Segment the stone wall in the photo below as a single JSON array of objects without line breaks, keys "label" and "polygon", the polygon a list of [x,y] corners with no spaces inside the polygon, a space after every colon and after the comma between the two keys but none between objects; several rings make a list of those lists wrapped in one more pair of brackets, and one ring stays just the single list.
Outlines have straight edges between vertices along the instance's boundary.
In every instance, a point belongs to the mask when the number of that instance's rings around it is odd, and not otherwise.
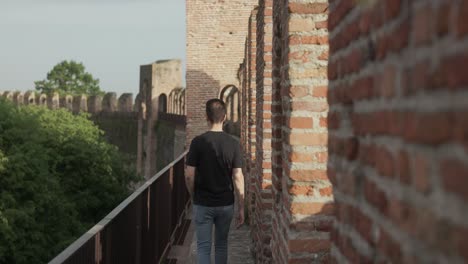
[{"label": "stone wall", "polygon": [[182,66],[181,61],[177,59],[171,60],[160,60],[150,64],[140,66],[140,94],[148,100],[147,105],[153,107],[153,113],[162,112],[176,113],[182,115],[186,113],[175,107],[180,105],[181,110],[184,104],[184,96],[178,96],[182,93],[178,91],[183,91],[182,76]]},{"label": "stone wall", "polygon": [[[147,65],[141,65],[140,70],[140,92],[134,102],[132,94],[124,93],[118,99],[116,93],[107,93],[102,96],[77,96],[53,94],[49,95],[32,92],[11,92],[7,91],[1,92],[0,96],[12,101],[18,106],[25,105],[41,105],[53,109],[65,108],[75,113],[84,112],[90,113],[90,118],[105,132],[104,137],[111,143],[117,146],[124,153],[129,154],[129,158],[135,162],[138,172],[149,178],[183,152],[185,144],[185,89],[181,87],[182,81],[181,60],[163,60]],[[158,119],[161,115],[162,119],[158,124]]]},{"label": "stone wall", "polygon": [[120,151],[129,155],[133,162],[136,162],[137,148],[137,123],[137,112],[101,112],[96,114],[91,115],[90,118],[100,129],[104,131],[104,136],[108,142],[118,147]]},{"label": "stone wall", "polygon": [[134,108],[133,95],[128,93],[122,94],[118,99],[116,93],[107,93],[103,96],[82,96],[60,95],[56,93],[51,95],[41,94],[32,91],[22,92],[18,92],[3,91],[1,96],[14,102],[16,106],[29,105],[41,105],[53,109],[58,109],[62,108],[67,109],[75,113],[84,112],[91,113],[90,117],[100,129],[105,132],[105,136],[109,143],[117,146],[121,152],[128,154],[132,158],[136,159],[137,151],[136,147],[137,131],[137,113]]},{"label": "stone wall", "polygon": [[[173,117],[169,122],[172,133],[162,133],[166,135],[171,134],[172,140],[171,148],[176,147],[163,155],[157,155],[159,146],[157,141],[158,137],[166,143],[167,139],[162,139],[161,135],[157,135],[157,120],[161,112],[181,116],[185,116],[185,90],[182,86],[182,69],[180,60],[162,60],[146,65],[140,65],[140,85],[139,92],[134,102],[132,94],[124,93],[118,99],[116,93],[107,93],[103,96],[83,96],[60,95],[56,93],[51,95],[41,94],[34,92],[1,92],[0,96],[9,99],[19,106],[33,104],[46,106],[51,109],[66,108],[75,113],[86,112],[91,113],[91,118],[105,133],[105,137],[113,144],[119,147],[123,152],[135,157],[137,171],[148,178],[156,173],[159,165],[168,163],[168,160],[173,160],[174,154],[179,154],[185,129],[180,127],[181,122],[180,118]],[[162,144],[161,147],[167,148],[168,144]],[[182,124],[185,126],[185,117]]]},{"label": "stone wall", "polygon": [[185,120],[184,116],[174,116],[174,119],[170,116],[164,116],[160,115],[160,117],[157,121],[155,127],[155,132],[157,136],[156,161],[156,170],[159,171],[164,168],[168,164],[173,161],[183,153],[185,149]]},{"label": "stone wall", "polygon": [[465,68],[468,62],[468,1],[374,1],[365,5],[357,5],[345,0],[330,1],[330,64],[329,69],[330,89],[329,93],[330,113],[328,126],[330,133],[330,155],[329,174],[334,183],[334,193],[338,206],[333,235],[332,258],[338,262],[383,263],[462,263],[468,261],[468,154],[467,150],[468,120],[468,80]]},{"label": "stone wall", "polygon": [[158,164],[162,164],[158,160],[159,147],[158,138],[157,129],[159,113],[172,113],[180,115],[185,115],[185,89],[181,88],[182,84],[181,60],[162,60],[146,65],[140,65],[140,85],[139,94],[137,100],[138,115],[137,156],[137,170],[141,173],[148,179],[158,171]]},{"label": "stone wall", "polygon": [[23,92],[17,91],[0,91],[0,96],[13,102],[16,106],[27,105],[40,105],[48,107],[50,109],[55,109],[64,108],[74,112],[74,113],[83,112],[87,112],[91,114],[98,114],[102,112],[110,113],[113,112],[133,112],[136,110],[134,105],[133,94],[129,93],[124,93],[118,99],[116,93],[111,92],[107,93],[102,96],[85,96],[59,95],[57,92],[51,95],[43,94],[32,91]]}]

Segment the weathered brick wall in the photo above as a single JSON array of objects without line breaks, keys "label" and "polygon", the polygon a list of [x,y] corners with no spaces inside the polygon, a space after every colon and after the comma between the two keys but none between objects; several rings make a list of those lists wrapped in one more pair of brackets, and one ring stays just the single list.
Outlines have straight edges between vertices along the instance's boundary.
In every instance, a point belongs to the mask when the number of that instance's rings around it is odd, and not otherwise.
[{"label": "weathered brick wall", "polygon": [[[366,1],[330,0],[260,0],[249,21],[249,34],[244,45],[244,62],[242,66],[242,128],[248,130],[241,133],[247,160],[247,181],[249,212],[256,260],[260,263],[318,263],[330,261],[341,263],[371,263],[375,262],[416,263],[426,262],[459,263],[468,260],[468,217],[467,194],[468,156],[467,152],[468,116],[467,75],[463,71],[468,58],[468,5],[463,1],[446,1],[370,0]],[[333,196],[330,180],[334,183]]]},{"label": "weathered brick wall", "polygon": [[239,119],[240,123],[240,136],[241,148],[243,155],[244,164],[248,162],[247,156],[248,148],[248,120],[244,117],[247,117],[248,113],[248,105],[249,107],[248,98],[248,86],[249,88],[248,81],[248,62],[247,57],[248,59],[249,41],[249,35],[248,35],[245,42],[244,49],[244,59],[239,69],[240,81],[241,85],[240,98],[240,115]]},{"label": "weathered brick wall", "polygon": [[[256,82],[256,70],[257,30],[257,16],[258,8],[252,9],[252,11],[248,21],[248,33],[245,44],[244,63],[242,69],[244,70],[243,81],[242,99],[243,109],[241,116],[241,121],[245,130],[241,135],[241,142],[243,143],[243,147],[245,159],[245,167],[244,174],[246,186],[246,199],[245,203],[248,211],[248,221],[251,226],[255,225],[257,219],[255,218],[258,187],[257,182],[258,184],[256,169]],[[256,237],[256,232],[252,227],[252,237]]]},{"label": "weathered brick wall", "polygon": [[[258,263],[307,263],[327,261],[330,244],[329,235],[332,221],[333,201],[331,194],[331,185],[326,174],[327,152],[327,126],[326,119],[328,107],[326,100],[327,80],[326,76],[328,55],[327,10],[328,4],[324,1],[286,1],[260,0],[256,11],[256,38],[256,52],[255,69],[250,67],[250,74],[255,76],[255,100],[249,103],[256,107],[255,126],[255,154],[256,162],[253,174],[256,180],[248,183],[249,190],[253,189],[255,201],[251,215],[252,234],[254,242],[254,253]],[[242,118],[252,120],[248,114]],[[249,137],[247,144],[254,141]]]},{"label": "weathered brick wall", "polygon": [[255,173],[256,147],[256,115],[257,111],[256,102],[256,73],[257,43],[256,33],[257,29],[257,23],[256,19],[257,17],[258,7],[252,11],[249,21],[248,50],[247,54],[248,68],[247,66],[248,71],[247,75],[248,79],[247,100],[248,100],[247,115],[246,117],[248,125],[248,135],[247,133],[248,141],[248,150],[247,155],[250,161],[250,167]]},{"label": "weathered brick wall", "polygon": [[256,13],[256,64],[255,73],[256,77],[255,81],[256,107],[255,126],[256,142],[255,187],[255,210],[252,223],[252,233],[254,244],[255,257],[257,263],[271,263],[271,249],[269,245],[271,237],[272,191],[271,175],[272,175],[271,149],[272,123],[271,125],[272,81],[271,75],[272,69],[272,0],[260,0],[258,3],[258,9]]},{"label": "weathered brick wall", "polygon": [[254,4],[255,0],[186,0],[187,29],[187,46],[186,53],[187,71],[186,76],[187,88],[186,92],[187,102],[187,145],[197,135],[203,133],[207,128],[204,105],[207,100],[213,98],[219,98],[219,94],[222,88],[228,85],[234,85],[240,89],[240,84],[238,78],[238,69],[244,58],[244,44],[247,33],[247,21]]},{"label": "weathered brick wall", "polygon": [[274,199],[272,221],[272,227],[273,231],[270,245],[275,261],[283,261],[285,252],[285,242],[280,227],[282,224],[281,216],[284,209],[282,193],[282,179],[283,175],[282,160],[282,128],[284,124],[281,90],[281,69],[282,65],[287,65],[287,56],[282,56],[282,51],[288,46],[283,43],[287,41],[287,32],[280,30],[283,26],[280,25],[287,25],[287,21],[283,21],[286,16],[283,16],[283,11],[287,10],[286,2],[284,1],[273,1],[274,5],[275,17],[273,25],[272,61],[272,146],[274,146],[272,152],[272,194]]},{"label": "weathered brick wall", "polygon": [[330,2],[330,29],[329,92],[330,113],[328,122],[329,134],[329,175],[334,181],[334,193],[337,204],[337,219],[333,230],[331,256],[335,262],[368,263],[462,263],[468,261],[468,148],[468,75],[465,70],[468,60],[468,1],[407,1],[403,0],[373,1],[374,5],[354,5],[354,1],[335,0]]},{"label": "weathered brick wall", "polygon": [[326,174],[327,154],[327,131],[326,120],[328,105],[326,101],[327,81],[326,73],[328,48],[327,16],[328,4],[324,1],[275,0],[273,15],[275,33],[273,45],[275,51],[273,55],[274,67],[274,97],[277,105],[282,107],[275,107],[274,130],[275,143],[273,149],[278,149],[274,157],[281,161],[282,167],[275,170],[275,179],[282,184],[275,191],[275,205],[273,243],[278,248],[273,256],[273,263],[307,263],[327,261],[329,248],[329,232],[333,211],[333,199],[331,193],[331,185]]},{"label": "weathered brick wall", "polygon": [[[256,100],[252,97],[255,93],[255,85],[254,83],[255,77],[251,76],[254,70],[251,68],[255,66],[255,57],[252,57],[251,53],[256,49],[256,41],[254,40],[256,29],[256,9],[253,9],[248,21],[248,32],[245,43],[244,57],[244,61],[240,69],[243,72],[241,81],[242,83],[241,99],[242,109],[240,118],[241,124],[241,142],[244,155],[244,174],[246,186],[246,199],[245,197],[246,210],[248,210],[248,216],[253,214],[255,202],[254,203],[255,198],[254,191],[255,193],[254,183],[256,179],[254,174],[255,156],[251,149],[255,143],[255,137],[252,132],[254,129],[255,122],[251,119],[256,115],[252,112],[252,106],[255,110],[255,104],[251,104]],[[249,216],[248,221],[253,220]]]}]

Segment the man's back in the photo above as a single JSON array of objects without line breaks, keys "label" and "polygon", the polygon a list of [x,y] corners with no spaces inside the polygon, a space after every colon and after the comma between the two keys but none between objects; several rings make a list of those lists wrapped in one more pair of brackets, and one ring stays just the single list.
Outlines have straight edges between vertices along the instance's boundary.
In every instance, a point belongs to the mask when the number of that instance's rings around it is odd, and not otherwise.
[{"label": "man's back", "polygon": [[214,224],[215,234],[215,264],[227,264],[228,236],[234,213],[234,190],[238,199],[237,227],[244,223],[244,180],[242,172],[242,157],[239,142],[229,135],[222,131],[223,123],[226,119],[226,107],[223,101],[217,98],[206,101],[206,114],[209,131],[192,140],[187,158],[187,166],[185,172],[185,179],[188,191],[193,198],[194,221],[197,237],[197,260],[199,264],[209,264],[211,259],[212,232]]},{"label": "man's back", "polygon": [[219,131],[209,131],[195,138],[192,142],[187,160],[187,164],[196,168],[195,179],[194,204],[211,207],[232,205],[234,202],[234,190],[232,178],[232,168],[242,168],[242,160],[239,142],[227,133]]}]

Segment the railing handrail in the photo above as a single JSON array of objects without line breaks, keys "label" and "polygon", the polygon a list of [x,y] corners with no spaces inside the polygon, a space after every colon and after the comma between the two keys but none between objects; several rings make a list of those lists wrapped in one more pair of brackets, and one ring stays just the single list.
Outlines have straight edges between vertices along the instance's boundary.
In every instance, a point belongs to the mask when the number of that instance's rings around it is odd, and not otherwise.
[{"label": "railing handrail", "polygon": [[123,201],[108,214],[104,218],[91,228],[84,234],[76,240],[69,246],[53,259],[48,264],[57,264],[62,263],[66,260],[75,252],[80,248],[106,226],[110,222],[122,211],[132,202],[144,191],[152,184],[177,163],[187,155],[188,151],[186,151],[177,158],[149,179],[128,197]]}]

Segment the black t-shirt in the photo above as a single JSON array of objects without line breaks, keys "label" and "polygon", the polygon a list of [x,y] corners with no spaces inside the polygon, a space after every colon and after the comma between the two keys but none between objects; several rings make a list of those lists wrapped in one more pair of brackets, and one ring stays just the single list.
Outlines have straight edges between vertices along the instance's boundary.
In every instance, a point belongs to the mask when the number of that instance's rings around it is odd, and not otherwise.
[{"label": "black t-shirt", "polygon": [[196,137],[192,140],[187,158],[187,165],[196,167],[195,174],[194,199],[193,204],[211,207],[224,206],[232,205],[234,202],[234,189],[232,175],[233,168],[242,168],[242,157],[239,142],[227,133],[223,132],[209,131]]}]

